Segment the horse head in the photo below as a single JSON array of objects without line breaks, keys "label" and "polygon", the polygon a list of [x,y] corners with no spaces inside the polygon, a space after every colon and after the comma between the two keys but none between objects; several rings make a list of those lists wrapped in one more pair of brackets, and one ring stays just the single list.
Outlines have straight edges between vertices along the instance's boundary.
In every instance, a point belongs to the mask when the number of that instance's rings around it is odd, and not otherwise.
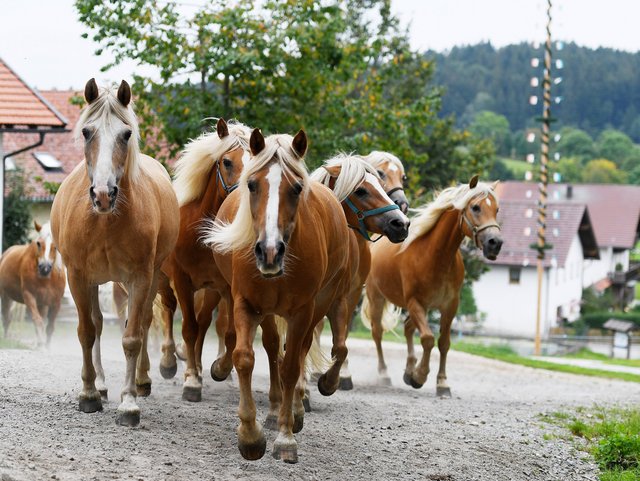
[{"label": "horse head", "polygon": [[[217,181],[226,196],[237,188],[240,176],[243,170],[244,166],[249,160],[249,153],[243,147],[236,142],[232,146],[231,150],[226,151],[216,162],[216,171]],[[229,127],[223,118],[219,118],[216,127],[218,138],[222,140],[230,135]]]},{"label": "horse head", "polygon": [[34,221],[34,226],[38,235],[37,238],[32,241],[31,245],[37,264],[37,272],[39,277],[46,278],[50,276],[56,262],[58,255],[48,223],[42,226],[36,221]]},{"label": "horse head", "polygon": [[115,94],[109,89],[104,89],[100,93],[94,78],[86,83],[84,94],[87,105],[80,117],[76,129],[83,136],[87,171],[90,182],[89,194],[94,211],[99,214],[108,214],[114,212],[119,196],[121,178],[126,177],[136,178],[139,151],[138,142],[139,138],[137,121],[130,104],[131,98],[131,90],[127,82],[123,80]]},{"label": "horse head", "polygon": [[[497,222],[497,216],[499,209],[498,199],[494,191],[497,181],[490,189],[480,192],[476,195],[471,197],[469,201],[462,211],[461,220],[461,226],[464,234],[473,240],[477,248],[482,249],[483,255],[490,260],[495,260],[501,249],[503,242],[500,230],[500,226]],[[478,176],[476,175],[469,181],[469,188],[471,192],[475,189],[478,183]]]},{"label": "horse head", "polygon": [[377,173],[381,180],[386,193],[405,215],[408,211],[409,203],[404,192],[404,185],[407,179],[402,162],[395,156],[387,152],[373,151],[364,158],[368,162],[376,168]]},{"label": "horse head", "polygon": [[308,191],[308,176],[303,160],[307,147],[307,137],[304,131],[300,130],[293,139],[290,135],[272,135],[265,139],[259,129],[255,129],[250,136],[250,148],[253,158],[252,167],[245,179],[250,199],[250,208],[255,238],[254,252],[258,269],[264,277],[276,277],[284,272],[284,261],[287,245],[295,226],[300,198]]}]

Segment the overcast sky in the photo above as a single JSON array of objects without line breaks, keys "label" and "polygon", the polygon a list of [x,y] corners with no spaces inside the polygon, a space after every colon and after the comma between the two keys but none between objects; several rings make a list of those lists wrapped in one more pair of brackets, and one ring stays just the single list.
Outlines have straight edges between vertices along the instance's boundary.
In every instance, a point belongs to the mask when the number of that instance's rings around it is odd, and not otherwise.
[{"label": "overcast sky", "polygon": [[[141,70],[132,62],[115,68],[105,74],[99,73],[99,68],[106,63],[106,59],[92,55],[96,45],[80,36],[86,29],[77,21],[72,0],[3,0],[0,12],[0,57],[28,83],[40,89],[52,89],[81,88],[89,77],[95,76],[101,82],[130,79],[132,72]],[[539,0],[392,0],[393,9],[405,24],[410,24],[412,46],[418,49],[447,50],[454,46],[489,41],[496,47],[524,41],[544,41],[545,12],[546,2]],[[594,48],[601,46],[636,52],[640,50],[640,36],[637,25],[640,18],[640,0],[554,0],[553,14],[554,18],[553,33],[555,38]],[[181,3],[200,3],[205,0],[177,0]]]}]

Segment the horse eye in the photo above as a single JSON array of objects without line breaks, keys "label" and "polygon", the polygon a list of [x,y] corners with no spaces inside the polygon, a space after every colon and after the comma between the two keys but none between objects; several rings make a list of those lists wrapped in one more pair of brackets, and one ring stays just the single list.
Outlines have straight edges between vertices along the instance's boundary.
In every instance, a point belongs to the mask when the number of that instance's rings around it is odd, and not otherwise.
[{"label": "horse eye", "polygon": [[38,240],[36,243],[36,244],[39,250],[41,248],[41,244]]},{"label": "horse eye", "polygon": [[406,182],[408,179],[406,175],[403,175],[402,178],[402,182]]},{"label": "horse eye", "polygon": [[472,208],[473,212],[477,214],[478,213],[480,213],[481,209],[481,207],[480,206],[476,204],[477,205],[473,205]]},{"label": "horse eye", "polygon": [[89,138],[91,135],[91,130],[88,128],[86,127],[81,130],[82,134],[85,139],[85,140],[89,140]]},{"label": "horse eye", "polygon": [[381,170],[377,170],[377,173],[380,178],[384,180],[386,177],[385,173]]},{"label": "horse eye", "polygon": [[230,159],[226,158],[223,159],[223,164],[225,168],[230,169],[232,166],[232,161]]},{"label": "horse eye", "polygon": [[293,194],[297,196],[301,193],[303,189],[303,185],[299,182],[292,185],[293,190]]},{"label": "horse eye", "polygon": [[257,188],[257,183],[253,180],[251,180],[247,182],[247,186],[249,190],[251,193],[255,193]]},{"label": "horse eye", "polygon": [[128,141],[130,138],[132,134],[132,132],[130,129],[123,132],[122,136],[125,141]]},{"label": "horse eye", "polygon": [[357,191],[354,192],[356,196],[360,197],[364,197],[368,194],[367,190],[361,187],[355,190]]}]

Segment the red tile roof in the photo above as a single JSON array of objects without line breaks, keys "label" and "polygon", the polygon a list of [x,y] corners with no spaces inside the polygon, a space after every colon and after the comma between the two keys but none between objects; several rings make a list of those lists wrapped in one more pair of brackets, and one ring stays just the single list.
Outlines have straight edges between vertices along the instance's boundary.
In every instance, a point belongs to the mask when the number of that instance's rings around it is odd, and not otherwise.
[{"label": "red tile roof", "polygon": [[[531,244],[537,243],[537,213],[535,200],[515,201],[508,198],[500,197],[500,210],[498,216],[498,220],[502,228],[503,245],[497,261],[487,261],[488,264],[522,266],[535,265],[537,261],[537,252],[531,248]],[[598,253],[587,209],[584,204],[570,203],[549,203],[548,210],[546,237],[546,242],[553,247],[546,251],[543,266],[548,267],[554,263],[561,268],[565,265],[571,244],[577,234],[579,235],[586,257],[597,257]]]},{"label": "red tile roof", "polygon": [[[548,196],[549,202],[558,202],[587,205],[598,245],[602,247],[610,247],[628,249],[633,248],[639,231],[640,211],[640,186],[608,184],[571,184],[571,198],[567,197],[568,184],[549,184],[548,189]],[[501,201],[523,201],[528,200],[536,203],[538,196],[538,188],[536,184],[522,182],[509,181],[498,184],[497,192]]]},{"label": "red tile roof", "polygon": [[39,127],[64,127],[67,121],[33,90],[29,87],[0,59],[0,127],[16,127],[20,126]]}]

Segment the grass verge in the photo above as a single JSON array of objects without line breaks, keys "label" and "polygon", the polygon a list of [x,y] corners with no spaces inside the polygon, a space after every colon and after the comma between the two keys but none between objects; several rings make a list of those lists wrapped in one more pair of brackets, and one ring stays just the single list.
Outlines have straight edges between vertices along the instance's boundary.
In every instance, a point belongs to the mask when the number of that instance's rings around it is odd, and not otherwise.
[{"label": "grass verge", "polygon": [[564,356],[564,357],[576,359],[584,359],[597,360],[607,364],[618,365],[633,367],[640,367],[640,359],[613,359],[608,356],[604,354],[596,353],[586,348],[583,348],[578,351],[574,353]]}]

